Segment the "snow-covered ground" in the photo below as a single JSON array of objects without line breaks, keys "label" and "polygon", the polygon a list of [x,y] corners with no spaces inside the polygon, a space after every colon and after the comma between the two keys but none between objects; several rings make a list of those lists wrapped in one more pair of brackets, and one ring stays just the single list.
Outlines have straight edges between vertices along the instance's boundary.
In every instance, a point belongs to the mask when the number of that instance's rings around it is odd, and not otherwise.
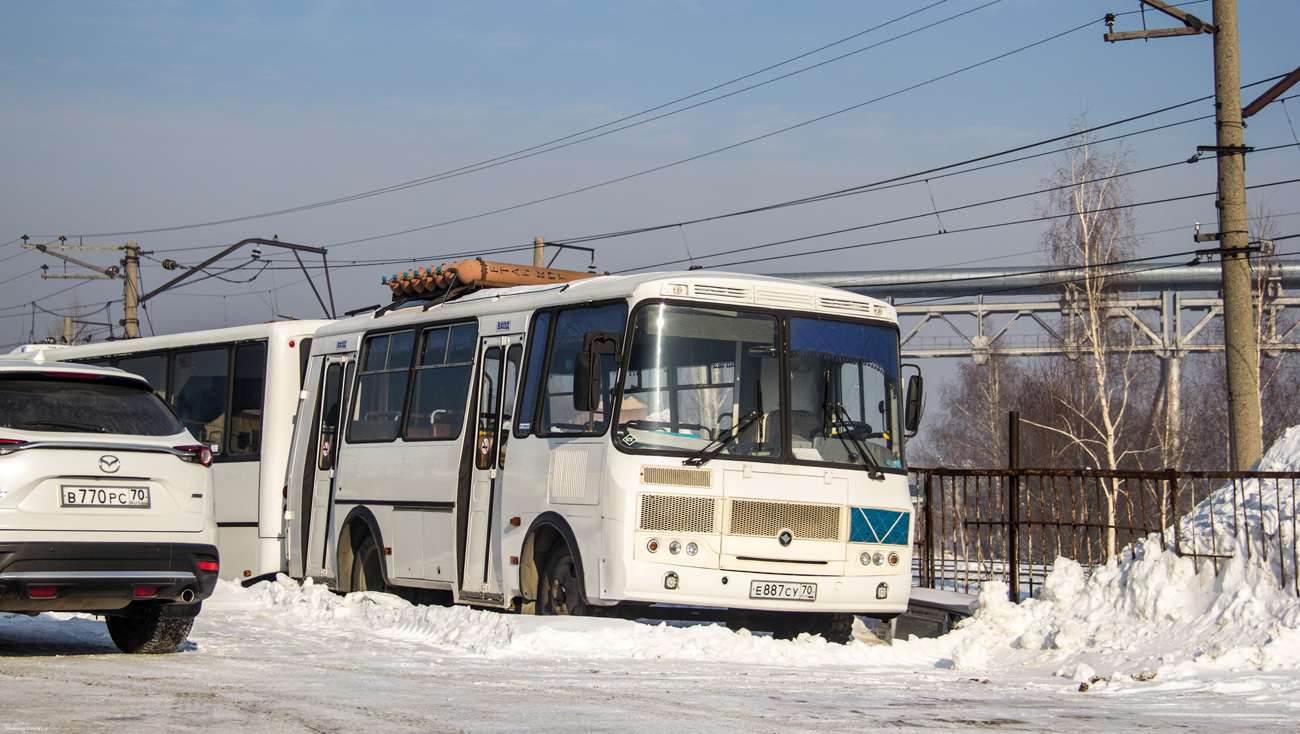
[{"label": "snow-covered ground", "polygon": [[785,642],[711,625],[678,627],[599,619],[522,617],[460,608],[416,607],[387,594],[335,595],[318,586],[265,582],[247,590],[225,582],[205,608],[186,648],[168,657],[117,655],[100,621],[75,615],[0,616],[0,663],[5,705],[0,721],[7,731],[38,726],[61,732],[129,726],[134,730],[241,729],[268,731],[652,731],[866,731],[922,726],[945,732],[993,726],[1003,729],[1119,732],[1156,729],[1294,731],[1300,697],[1300,607],[1245,566],[1208,579],[1172,555],[1141,553],[1086,580],[1068,565],[1054,573],[1042,598],[1011,606],[990,589],[975,619],[943,639],[897,641],[892,647],[859,640],[840,647],[813,637]]},{"label": "snow-covered ground", "polygon": [[[321,587],[283,578],[247,589],[225,582],[206,606],[185,649],[171,656],[117,655],[100,621],[78,615],[0,616],[0,674],[3,678],[3,731],[115,729],[242,729],[272,731],[869,731],[919,726],[945,732],[988,727],[1029,731],[1300,731],[1300,601],[1281,587],[1276,563],[1239,557],[1219,569],[1168,553],[1153,540],[1088,575],[1074,562],[1059,560],[1035,599],[1012,605],[998,583],[987,584],[975,616],[941,639],[902,639],[886,647],[868,636],[842,646],[807,637],[787,642],[712,625],[672,626],[603,619],[522,617],[461,608],[417,607],[384,593],[336,595]],[[1291,429],[1270,454],[1270,468],[1300,467],[1300,429]]]}]

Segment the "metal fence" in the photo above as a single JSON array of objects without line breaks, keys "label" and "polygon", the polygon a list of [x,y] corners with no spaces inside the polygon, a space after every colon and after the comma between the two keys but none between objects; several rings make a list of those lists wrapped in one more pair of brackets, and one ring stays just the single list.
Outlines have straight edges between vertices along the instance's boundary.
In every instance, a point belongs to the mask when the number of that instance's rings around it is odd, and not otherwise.
[{"label": "metal fence", "polygon": [[1013,599],[1035,592],[1058,556],[1074,560],[1088,569],[1104,563],[1144,538],[1156,539],[1164,549],[1214,565],[1216,572],[1224,561],[1240,554],[1269,563],[1282,586],[1300,596],[1300,577],[1297,573],[1297,484],[1300,473],[1268,472],[1159,471],[1155,472],[1029,469],[971,470],[936,468],[913,470],[918,496],[915,565],[916,583],[921,586],[976,593],[986,579],[1004,579]]}]

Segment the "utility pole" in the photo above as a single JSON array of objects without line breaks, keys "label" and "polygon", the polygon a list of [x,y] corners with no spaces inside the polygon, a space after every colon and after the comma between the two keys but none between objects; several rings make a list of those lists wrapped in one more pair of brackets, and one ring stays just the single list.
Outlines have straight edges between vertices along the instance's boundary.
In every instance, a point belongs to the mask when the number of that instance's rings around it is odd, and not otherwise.
[{"label": "utility pole", "polygon": [[137,312],[139,300],[139,258],[140,252],[138,244],[134,242],[127,242],[124,248],[125,254],[124,260],[125,272],[124,297],[124,317],[123,322],[125,338],[139,338],[139,322]]},{"label": "utility pole", "polygon": [[544,246],[545,242],[544,237],[538,236],[534,238],[533,255],[533,266],[539,268],[543,267],[544,263]]},{"label": "utility pole", "polygon": [[[1208,33],[1213,35],[1216,101],[1216,145],[1198,146],[1198,150],[1217,153],[1219,232],[1194,235],[1197,242],[1218,240],[1222,272],[1231,469],[1238,471],[1248,470],[1263,455],[1258,338],[1253,308],[1245,176],[1245,154],[1251,150],[1243,145],[1243,137],[1236,0],[1213,0],[1213,25],[1159,0],[1140,1],[1183,22],[1183,28],[1107,33],[1103,40],[1114,41]],[[1106,24],[1113,27],[1114,15],[1107,15]]]},{"label": "utility pole", "polygon": [[[68,245],[65,237],[59,237],[59,244],[31,244],[24,235],[22,247],[39,251],[95,272],[91,273],[50,273],[47,266],[42,266],[42,279],[113,279],[120,278],[124,280],[124,318],[121,323],[124,327],[126,338],[139,338],[137,309],[139,302],[139,257],[141,253],[137,243],[129,242],[123,247],[110,246]],[[117,266],[102,267],[60,253],[55,250],[123,250],[125,254],[124,261],[125,273]]]},{"label": "utility pole", "polygon": [[1253,308],[1245,176],[1245,148],[1243,144],[1236,0],[1215,0],[1213,4],[1216,106],[1219,227],[1225,327],[1225,351],[1228,387],[1231,461],[1232,470],[1248,470],[1263,455],[1258,338]]}]

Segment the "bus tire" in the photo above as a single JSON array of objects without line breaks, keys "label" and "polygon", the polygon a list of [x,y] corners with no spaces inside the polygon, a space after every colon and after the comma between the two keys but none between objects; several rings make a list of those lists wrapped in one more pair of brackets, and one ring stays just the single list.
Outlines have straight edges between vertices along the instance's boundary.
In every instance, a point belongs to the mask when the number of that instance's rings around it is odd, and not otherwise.
[{"label": "bus tire", "polygon": [[791,640],[797,638],[800,634],[819,635],[829,643],[847,644],[852,638],[854,615],[845,613],[792,613],[782,617],[774,624],[773,635],[776,639]]},{"label": "bus tire", "polygon": [[368,591],[389,592],[388,586],[384,579],[383,566],[383,556],[374,535],[367,535],[357,548],[353,555],[350,591],[353,592]]},{"label": "bus tire", "polygon": [[194,621],[195,616],[164,616],[161,605],[154,603],[141,617],[111,616],[105,618],[106,627],[114,643],[122,652],[130,654],[166,654],[174,652],[186,641]]},{"label": "bus tire", "polygon": [[538,593],[537,614],[545,615],[591,616],[591,608],[586,604],[583,594],[582,574],[573,554],[566,544],[560,542],[552,549],[543,565],[538,578]]}]

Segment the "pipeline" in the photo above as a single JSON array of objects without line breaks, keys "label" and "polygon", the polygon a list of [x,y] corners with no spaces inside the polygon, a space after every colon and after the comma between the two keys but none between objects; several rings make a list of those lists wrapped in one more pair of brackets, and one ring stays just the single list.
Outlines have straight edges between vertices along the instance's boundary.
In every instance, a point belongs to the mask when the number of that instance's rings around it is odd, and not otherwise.
[{"label": "pipeline", "polygon": [[395,297],[419,297],[425,294],[434,295],[453,287],[466,291],[484,288],[508,287],[560,283],[596,277],[598,273],[565,270],[486,261],[481,258],[474,258],[430,268],[418,268],[383,278],[382,283],[391,289]]}]

